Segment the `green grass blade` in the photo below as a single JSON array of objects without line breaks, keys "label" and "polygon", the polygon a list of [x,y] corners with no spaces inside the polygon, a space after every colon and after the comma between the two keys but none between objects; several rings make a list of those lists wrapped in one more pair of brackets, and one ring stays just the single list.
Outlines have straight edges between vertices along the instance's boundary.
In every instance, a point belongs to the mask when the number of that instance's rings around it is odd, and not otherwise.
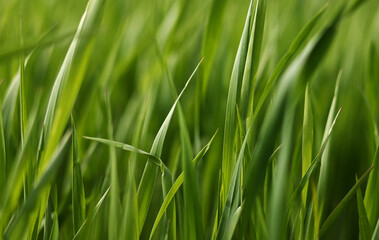
[{"label": "green grass blade", "polygon": [[243,204],[242,206],[238,207],[236,211],[231,215],[229,223],[226,228],[225,237],[226,240],[228,240],[232,239],[234,231],[235,231],[237,225],[239,220],[242,213],[243,208]]},{"label": "green grass blade", "polygon": [[[20,116],[21,122],[20,120],[21,138],[21,144],[23,145],[25,134],[27,121],[26,92],[25,94],[26,89],[24,72],[25,64],[25,55],[23,51],[20,55],[20,79],[19,96],[20,112]],[[20,21],[20,47],[22,48],[24,44],[23,35],[23,20],[21,16]]]},{"label": "green grass blade", "polygon": [[372,237],[371,240],[378,240],[379,238],[379,218],[378,221],[377,221],[375,229]]},{"label": "green grass blade", "polygon": [[[110,190],[110,201],[108,221],[108,239],[114,240],[118,239],[119,225],[120,214],[119,214],[121,210],[120,205],[119,192],[120,192],[119,188],[118,175],[118,167],[116,155],[115,147],[111,146],[109,148],[110,176],[111,180],[110,180],[112,188]],[[106,106],[107,128],[107,132],[109,140],[113,140],[113,125],[109,96],[106,96]]]},{"label": "green grass blade", "polygon": [[[6,149],[4,133],[3,122],[2,112],[0,110],[0,172],[0,195],[4,196],[4,192],[6,184],[6,178],[7,174],[6,167],[7,160],[6,159]],[[0,99],[0,107],[1,105],[1,97]],[[0,228],[0,233],[2,233],[1,229]],[[1,87],[1,82],[0,85]]]},{"label": "green grass blade", "polygon": [[84,136],[83,138],[93,141],[97,142],[102,143],[109,146],[122,149],[123,150],[140,154],[148,157],[148,161],[158,166],[161,166],[163,163],[161,159],[157,156],[140,149],[139,149],[128,144],[123,143],[106,139],[100,138],[90,137]]},{"label": "green grass blade", "polygon": [[236,119],[236,107],[238,96],[238,90],[242,80],[246,59],[247,52],[249,41],[250,24],[251,22],[252,6],[253,4],[251,0],[245,23],[244,28],[240,41],[237,53],[235,59],[229,86],[227,101],[226,106],[226,111],[224,132],[223,145],[222,168],[222,181],[221,200],[221,204],[224,205],[227,197],[227,189],[229,186],[231,177],[235,164],[235,162],[233,154],[233,150],[237,124]]},{"label": "green grass blade", "polygon": [[[379,183],[379,167],[377,167],[373,169],[373,170],[370,174],[366,190],[364,199],[365,207],[367,210],[367,214],[371,228],[372,228],[379,217],[379,208],[378,204],[379,198],[379,191],[377,187]],[[372,164],[375,166],[379,166],[379,145],[376,150]]]},{"label": "green grass blade", "polygon": [[323,224],[322,225],[319,231],[319,236],[322,237],[322,236],[332,225],[337,219],[339,215],[344,209],[349,201],[354,195],[360,186],[369,175],[374,166],[371,166],[361,177],[356,183],[345,196],[337,206],[327,218]]},{"label": "green grass blade", "polygon": [[[369,223],[366,210],[364,205],[363,198],[360,186],[356,192],[358,209],[359,219],[359,239],[365,240],[369,240],[371,238],[372,234]],[[358,180],[356,176],[356,178],[356,183]]]},{"label": "green grass blade", "polygon": [[[309,86],[309,84],[307,84],[305,95],[304,110],[303,124],[302,135],[302,177],[304,177],[307,171],[311,164],[312,159],[313,137],[313,118],[311,100]],[[305,206],[307,201],[308,183],[307,181],[302,191],[302,202],[303,206]]]},{"label": "green grass blade", "polygon": [[[158,169],[156,166],[148,161],[145,167],[138,189],[138,200],[139,206],[138,210],[139,216],[139,229],[142,230],[146,217],[149,207],[157,175]],[[174,111],[178,102],[184,91],[187,87],[190,81],[196,72],[198,68],[202,61],[201,60],[189,78],[185,85],[183,89],[174,103],[172,107],[157,134],[154,140],[150,153],[159,157],[160,157],[162,150],[165,137]]]},{"label": "green grass blade", "polygon": [[78,141],[77,137],[76,128],[72,117],[71,116],[72,138],[72,158],[73,164],[72,187],[72,199],[73,213],[72,211],[73,219],[73,231],[74,235],[76,234],[84,222],[86,213],[85,196],[81,167],[79,161],[79,152]]},{"label": "green grass blade", "polygon": [[[152,230],[150,234],[150,238],[151,240],[157,227],[171,201],[180,187],[183,183],[184,178],[184,174],[182,173],[181,173],[174,183],[170,190],[168,192],[160,208],[154,223]],[[196,156],[193,160],[192,163],[195,167],[197,164],[203,157],[209,149],[218,131],[217,130],[210,140],[201,150]]]}]

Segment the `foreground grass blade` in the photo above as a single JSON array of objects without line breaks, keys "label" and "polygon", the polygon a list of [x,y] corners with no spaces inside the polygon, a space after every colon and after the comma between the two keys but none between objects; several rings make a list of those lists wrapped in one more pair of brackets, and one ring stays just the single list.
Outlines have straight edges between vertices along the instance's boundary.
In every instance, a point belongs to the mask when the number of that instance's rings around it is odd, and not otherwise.
[{"label": "foreground grass blade", "polygon": [[378,240],[379,238],[379,218],[378,221],[377,221],[375,229],[372,237],[371,240]]},{"label": "foreground grass blade", "polygon": [[41,201],[49,192],[50,187],[57,175],[57,172],[64,159],[64,155],[69,145],[68,143],[70,138],[71,133],[69,131],[63,138],[61,143],[51,159],[50,163],[41,177],[28,197],[25,203],[16,217],[8,228],[4,236],[5,239],[26,239],[30,229],[35,224],[33,221],[39,212],[39,205]]},{"label": "foreground grass blade", "polygon": [[[146,217],[149,207],[154,188],[158,170],[157,166],[148,161],[145,167],[138,189],[138,201],[139,205],[138,209],[139,215],[139,229],[142,230]],[[151,149],[150,154],[160,157],[162,150],[165,137],[174,111],[178,102],[184,91],[187,87],[190,81],[196,72],[198,68],[202,61],[201,60],[188,80],[185,85],[183,89],[174,103],[171,109],[158,132],[155,138]]]},{"label": "foreground grass blade", "polygon": [[327,218],[325,221],[322,225],[319,231],[319,236],[322,237],[322,236],[332,225],[335,221],[339,215],[344,209],[349,201],[354,195],[355,193],[363,182],[369,175],[374,166],[371,166],[361,177],[351,189],[337,206]]},{"label": "foreground grass blade", "polygon": [[[365,239],[369,240],[370,239],[372,235],[372,231],[371,231],[369,222],[367,217],[367,213],[364,205],[363,198],[360,186],[356,192],[358,209],[359,219],[359,238],[361,239]],[[356,183],[358,180],[356,176],[356,178]]]},{"label": "foreground grass blade", "polygon": [[379,191],[377,187],[379,183],[379,145],[376,150],[372,164],[376,166],[370,174],[366,189],[365,195],[364,199],[365,207],[367,210],[367,214],[369,222],[371,227],[375,227],[374,226],[376,222],[379,217],[379,207],[378,203],[379,199],[379,194],[378,196]]},{"label": "foreground grass blade", "polygon": [[[160,208],[154,223],[152,230],[150,234],[150,238],[151,240],[157,227],[159,223],[171,201],[180,187],[183,183],[184,178],[184,174],[182,173],[181,173],[174,183],[171,188],[168,192]],[[210,140],[207,145],[205,145],[193,160],[192,163],[195,167],[197,164],[203,157],[209,149],[211,144],[213,141],[218,131],[217,130]]]},{"label": "foreground grass blade", "polygon": [[242,80],[246,59],[247,52],[249,41],[249,36],[251,19],[252,9],[252,1],[250,1],[250,5],[245,22],[244,29],[240,41],[237,53],[235,59],[234,63],[231,77],[229,85],[228,96],[226,106],[226,111],[224,132],[223,145],[222,170],[222,181],[221,200],[221,204],[224,205],[227,197],[227,189],[230,183],[230,179],[235,165],[235,162],[233,154],[233,150],[237,124],[236,117],[236,107],[238,96],[238,90]]},{"label": "foreground grass blade", "polygon": [[[4,196],[4,192],[6,184],[6,177],[7,173],[6,168],[6,150],[4,133],[3,122],[2,113],[0,110],[0,195]],[[1,105],[1,97],[0,99],[0,107]],[[1,87],[1,82],[0,85]],[[0,232],[1,234],[1,229]]]},{"label": "foreground grass blade", "polygon": [[79,162],[78,143],[76,128],[72,117],[71,116],[72,138],[72,158],[73,164],[72,187],[72,199],[73,213],[72,211],[73,219],[73,231],[74,235],[77,233],[85,220],[86,211],[85,200],[85,195],[82,176],[81,167]]},{"label": "foreground grass blade", "polygon": [[93,141],[105,144],[112,147],[119,148],[123,150],[140,154],[148,157],[148,161],[152,161],[150,162],[156,165],[159,166],[160,166],[163,164],[162,160],[158,157],[152,154],[145,151],[132,146],[131,145],[119,142],[101,138],[90,137],[84,136],[83,138]]}]

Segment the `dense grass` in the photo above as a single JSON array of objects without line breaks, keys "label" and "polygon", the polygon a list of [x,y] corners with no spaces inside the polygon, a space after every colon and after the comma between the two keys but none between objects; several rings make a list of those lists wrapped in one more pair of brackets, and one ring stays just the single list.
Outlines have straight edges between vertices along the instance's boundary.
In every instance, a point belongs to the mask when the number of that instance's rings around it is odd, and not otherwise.
[{"label": "dense grass", "polygon": [[375,0],[306,0],[302,1],[244,0],[239,1],[215,0],[107,1],[103,0],[31,1],[10,0],[1,2],[0,15],[0,234],[4,239],[270,239],[379,239],[379,22],[379,2]]}]

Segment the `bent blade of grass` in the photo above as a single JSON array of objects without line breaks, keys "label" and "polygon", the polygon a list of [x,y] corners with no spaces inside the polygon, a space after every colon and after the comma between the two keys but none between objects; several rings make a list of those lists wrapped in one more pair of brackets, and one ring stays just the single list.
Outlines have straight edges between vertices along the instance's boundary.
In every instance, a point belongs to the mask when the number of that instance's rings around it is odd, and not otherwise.
[{"label": "bent blade of grass", "polygon": [[93,141],[97,142],[113,147],[119,148],[126,151],[133,152],[143,155],[148,157],[148,161],[150,161],[154,164],[158,166],[161,166],[163,162],[162,161],[158,156],[152,154],[140,149],[128,144],[123,143],[106,139],[100,138],[91,137],[83,136],[83,138]]},{"label": "bent blade of grass", "polygon": [[243,141],[241,148],[239,152],[238,158],[232,177],[228,191],[228,195],[227,196],[226,201],[223,207],[223,211],[220,220],[217,233],[216,239],[224,239],[226,236],[226,229],[230,222],[230,218],[232,205],[238,198],[237,193],[236,195],[235,189],[239,187],[238,181],[240,177],[240,175],[242,164],[244,157],[247,141],[250,131],[248,130]]},{"label": "bent blade of grass", "polygon": [[[371,238],[372,234],[370,227],[370,226],[367,215],[366,209],[364,205],[363,198],[360,186],[356,192],[358,209],[359,221],[359,239],[365,240],[369,240]],[[358,180],[357,175],[356,177],[356,183]]]},{"label": "bent blade of grass", "polygon": [[222,166],[222,179],[221,204],[223,206],[226,200],[227,196],[227,189],[230,183],[230,179],[235,165],[235,161],[233,158],[233,151],[236,129],[236,106],[237,102],[239,85],[241,84],[246,58],[249,41],[249,37],[251,17],[252,11],[253,1],[251,0],[244,27],[237,52],[233,67],[232,73],[230,81],[226,106],[226,111],[224,133],[223,143]]},{"label": "bent blade of grass", "polygon": [[369,175],[374,166],[371,166],[361,177],[356,183],[345,196],[337,206],[327,218],[325,221],[322,225],[319,231],[319,235],[321,238],[323,234],[330,228],[337,218],[347,205],[349,201],[354,195],[355,193],[363,182]]},{"label": "bent blade of grass", "polygon": [[74,121],[71,116],[72,139],[72,162],[73,166],[72,185],[72,202],[73,210],[72,208],[73,224],[73,230],[74,236],[78,232],[83,223],[85,219],[86,212],[85,199],[85,195],[81,167],[79,161],[78,142],[76,129]]},{"label": "bent blade of grass", "polygon": [[[139,230],[141,231],[143,227],[149,207],[157,175],[158,169],[155,165],[148,161],[145,166],[141,180],[139,185],[137,194],[138,196],[138,201],[139,205],[138,209],[139,217]],[[191,79],[192,79],[203,59],[198,63],[198,64],[186,83],[184,87],[176,100],[173,105],[162,125],[157,134],[153,143],[150,153],[159,157],[160,157],[162,151],[163,145],[168,128],[174,111],[178,102],[184,91],[187,87]]]},{"label": "bent blade of grass", "polygon": [[[150,238],[151,240],[157,227],[159,223],[171,201],[180,187],[183,183],[184,177],[184,173],[182,172],[176,180],[169,191],[168,192],[160,208],[154,223],[153,226],[152,230],[150,234]],[[218,131],[216,131],[210,140],[201,150],[193,160],[192,163],[195,167],[196,166],[198,162],[202,159],[209,149]]]},{"label": "bent blade of grass", "polygon": [[49,194],[50,187],[54,180],[57,176],[57,172],[62,163],[64,159],[64,155],[69,145],[68,143],[70,138],[71,132],[66,133],[54,154],[48,166],[45,171],[42,175],[38,180],[34,188],[26,200],[25,204],[24,204],[4,235],[5,239],[26,239],[28,233],[31,228],[36,223],[32,220],[39,214],[39,207],[42,200],[44,198]]}]

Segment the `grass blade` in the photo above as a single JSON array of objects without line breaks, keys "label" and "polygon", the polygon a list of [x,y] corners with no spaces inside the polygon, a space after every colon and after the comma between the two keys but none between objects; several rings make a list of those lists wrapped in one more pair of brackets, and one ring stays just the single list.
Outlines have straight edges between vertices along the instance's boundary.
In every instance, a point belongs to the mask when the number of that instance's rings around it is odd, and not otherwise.
[{"label": "grass blade", "polygon": [[106,139],[100,138],[90,137],[84,136],[83,138],[93,141],[97,142],[102,143],[109,146],[122,149],[123,150],[140,154],[148,157],[148,161],[158,166],[161,166],[163,163],[161,159],[157,156],[140,149],[137,148],[128,144],[123,143]]},{"label": "grass blade", "polygon": [[78,143],[76,128],[72,117],[71,116],[72,138],[72,158],[73,164],[72,187],[72,198],[73,214],[72,212],[73,218],[73,229],[74,235],[77,233],[85,220],[86,210],[85,199],[85,195],[82,176],[81,167],[79,162]]},{"label": "grass blade", "polygon": [[374,167],[375,166],[371,166],[361,177],[351,189],[345,196],[342,200],[327,218],[323,224],[322,225],[319,231],[319,236],[322,237],[322,236],[332,225],[339,215],[347,205],[347,204],[352,197],[353,197],[355,193],[363,182],[369,175],[369,174]]},{"label": "grass blade", "polygon": [[[367,213],[364,205],[363,198],[360,186],[356,192],[358,209],[359,219],[359,238],[363,240],[368,240],[371,238],[372,234],[370,227],[370,225],[367,217]],[[358,179],[356,176],[356,181],[357,183]]]}]

